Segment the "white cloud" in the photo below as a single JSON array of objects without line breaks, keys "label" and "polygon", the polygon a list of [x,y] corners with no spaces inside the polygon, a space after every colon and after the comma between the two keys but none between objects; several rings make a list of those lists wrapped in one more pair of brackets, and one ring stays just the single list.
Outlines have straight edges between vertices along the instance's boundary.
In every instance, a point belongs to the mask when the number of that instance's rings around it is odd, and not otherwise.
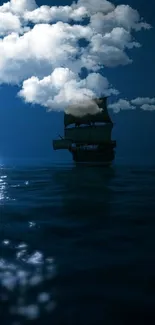
[{"label": "white cloud", "polygon": [[13,32],[17,32],[17,33],[21,34],[25,31],[27,31],[27,28],[23,28],[26,26],[24,25],[22,29],[22,18],[24,14],[26,11],[30,12],[34,10],[37,6],[35,0],[12,0],[9,2],[5,3],[1,6],[0,7],[0,36],[5,36]]},{"label": "white cloud", "polygon": [[139,108],[146,111],[154,111],[155,109],[155,98],[151,98],[147,97],[142,98],[138,97],[130,101],[122,99],[120,99],[116,102],[112,104],[109,105],[109,109],[110,108],[116,113],[117,113],[121,110],[127,110],[136,109],[136,105],[137,106],[141,107]]},{"label": "white cloud", "polygon": [[145,98],[139,97],[137,98],[132,100],[131,103],[135,105],[141,106],[145,104],[147,105],[148,104],[155,104],[155,98],[143,97]]},{"label": "white cloud", "polygon": [[[109,95],[112,93],[116,94],[118,93],[114,88],[109,88],[109,84],[108,80],[99,74],[95,73],[90,74],[87,78],[81,81],[78,75],[77,75],[70,70],[66,68],[56,68],[51,75],[44,78],[40,81],[37,77],[33,77],[25,81],[24,81],[22,89],[19,93],[19,96],[24,98],[25,101],[29,103],[36,103],[46,107],[50,110],[56,109],[58,110],[67,109],[68,106],[71,106],[70,111],[74,109],[74,114],[78,115],[79,114],[86,113],[86,111],[96,112],[99,108],[91,101],[97,95],[99,98],[103,93],[103,89],[105,95]],[[73,100],[73,95],[74,97],[74,103]],[[87,104],[86,106],[85,101]]]},{"label": "white cloud", "polygon": [[120,94],[119,93],[116,89],[110,88],[109,82],[108,82],[107,78],[106,78],[102,76],[98,73],[92,73],[88,75],[88,77],[80,82],[81,85],[84,86],[89,89],[92,90],[97,97],[101,97],[103,95],[108,96],[112,94],[116,95]]},{"label": "white cloud", "polygon": [[124,99],[119,99],[116,103],[110,104],[109,107],[111,109],[116,113],[117,113],[122,110],[128,110],[135,109],[135,106],[131,105],[132,104],[128,101]]},{"label": "white cloud", "polygon": [[10,1],[11,7],[11,9],[16,13],[22,13],[26,11],[30,11],[35,10],[37,6],[35,0],[12,0]]},{"label": "white cloud", "polygon": [[73,7],[74,8],[83,6],[89,10],[90,15],[94,14],[98,12],[102,12],[102,13],[106,14],[114,10],[115,6],[110,2],[106,0],[96,0],[94,3],[94,0],[80,0],[76,3],[78,4],[74,4]]},{"label": "white cloud", "polygon": [[141,109],[147,111],[145,110],[150,111],[155,111],[155,105],[147,104],[143,104],[141,107]]},{"label": "white cloud", "polygon": [[76,20],[74,21],[79,21],[81,20],[88,15],[88,12],[86,8],[84,7],[77,8],[73,9],[72,7],[68,6],[58,6],[60,7],[52,6],[54,7],[45,6],[45,5],[30,12],[30,11],[25,12],[24,17],[25,20],[30,21],[34,23],[47,23],[54,22],[58,21],[67,22],[71,19]]},{"label": "white cloud", "polygon": [[126,65],[132,63],[132,59],[129,58],[125,51],[126,48],[130,49],[134,47],[140,47],[139,43],[133,41],[130,33],[121,27],[116,27],[109,33],[105,33],[104,35],[95,33],[92,37],[89,45],[81,57],[82,64],[88,69],[97,70],[100,66],[115,67],[119,65]]},{"label": "white cloud", "polygon": [[155,98],[143,97],[140,97],[136,98],[132,100],[131,99],[131,104],[141,107],[139,108],[145,111],[154,111],[155,109]]},{"label": "white cloud", "polygon": [[111,32],[107,33],[103,36],[103,44],[106,44],[110,46],[115,46],[115,47],[120,49],[123,50],[126,48],[140,47],[140,44],[136,42],[133,42],[132,39],[130,32],[126,30],[122,27],[114,27]]},{"label": "white cloud", "polygon": [[105,13],[100,10],[96,13],[93,15],[91,15],[91,25],[97,32],[102,33],[111,32],[113,28],[118,27],[122,27],[127,30],[130,31],[133,29],[137,31],[141,30],[142,28],[146,29],[150,29],[151,27],[150,25],[142,21],[139,14],[137,10],[132,9],[130,6],[126,5],[118,5],[118,6],[114,8],[115,9],[109,12],[109,13],[105,15]]},{"label": "white cloud", "polygon": [[21,15],[26,11],[31,11],[36,9],[37,8],[37,4],[36,4],[35,0],[10,0],[10,2],[5,3],[1,6],[0,7],[0,12],[11,12],[15,14]]},{"label": "white cloud", "polygon": [[85,66],[87,66],[87,56],[89,53],[89,57],[93,59],[95,63],[101,66],[114,67],[121,65],[125,65],[131,63],[132,63],[132,61],[125,52],[121,49],[115,44],[116,42],[112,40],[112,38],[109,39],[109,44],[107,44],[107,40],[104,40],[104,36],[103,38],[101,34],[98,34],[93,37],[92,38],[90,46],[89,45],[88,51],[86,50],[82,58],[84,61]]},{"label": "white cloud", "polygon": [[16,16],[14,15],[10,12],[0,12],[0,36],[7,35],[5,34],[10,34],[12,32],[16,32],[20,33],[21,31],[21,26],[20,19]]},{"label": "white cloud", "polygon": [[[80,53],[80,49],[78,45],[78,41],[81,37],[90,38],[92,33],[91,28],[78,25],[72,26],[59,22],[53,25],[43,24],[36,24],[33,29],[21,36],[15,33],[11,34],[3,39],[0,40],[0,50],[1,54],[0,61],[0,82],[18,83],[32,76],[44,77],[50,73],[54,68],[64,66],[68,67],[70,64],[77,69],[76,64],[76,56]],[[74,63],[74,66],[71,61],[71,59]]]},{"label": "white cloud", "polygon": [[[23,84],[22,88],[18,95],[24,98],[26,102],[40,104],[50,109],[64,109],[68,104],[80,102],[87,100],[90,105],[90,110],[93,111],[97,109],[91,101],[93,97],[112,94],[117,96],[118,92],[108,81],[100,72],[100,68],[131,64],[133,60],[128,55],[126,50],[130,49],[141,46],[132,36],[132,30],[150,29],[150,25],[142,21],[138,12],[127,5],[114,6],[111,2],[104,0],[80,0],[70,6],[55,6],[51,7],[44,5],[39,8],[34,0],[12,0],[0,6],[0,34],[2,37],[0,40],[0,83]],[[120,100],[112,106],[117,111],[124,107],[123,109],[131,109],[135,107],[130,103],[124,100]],[[87,74],[84,79],[80,79],[80,72],[83,67],[87,69]],[[87,46],[79,46],[79,40],[84,38],[88,42]],[[91,18],[86,26],[80,25],[85,17]],[[86,107],[81,104],[79,111],[85,111]],[[147,104],[155,104],[151,102],[144,102],[140,105]],[[30,28],[28,22],[32,22],[34,26]],[[77,107],[75,104],[75,114],[77,114]],[[72,18],[73,23],[69,24]]]},{"label": "white cloud", "polygon": [[120,5],[116,7],[114,13],[114,19],[115,19],[117,24],[122,26],[126,29],[128,30],[132,29],[139,30],[143,28],[145,29],[149,29],[150,27],[150,25],[142,21],[138,12],[138,11],[132,8],[128,5]]}]

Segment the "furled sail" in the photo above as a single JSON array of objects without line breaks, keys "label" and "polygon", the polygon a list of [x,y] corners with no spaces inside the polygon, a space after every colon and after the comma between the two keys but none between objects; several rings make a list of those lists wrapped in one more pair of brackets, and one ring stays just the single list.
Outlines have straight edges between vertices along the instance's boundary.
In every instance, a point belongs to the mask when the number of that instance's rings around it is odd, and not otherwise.
[{"label": "furled sail", "polygon": [[53,148],[54,150],[63,149],[69,149],[72,143],[72,142],[71,140],[63,139],[58,140],[60,139],[56,140],[53,140]]},{"label": "furled sail", "polygon": [[76,117],[70,114],[64,114],[64,124],[66,128],[68,125],[75,124],[79,125],[82,124],[89,124],[90,122],[95,123],[112,123],[111,119],[108,113],[107,106],[107,97],[103,97],[105,98],[95,99],[94,100],[101,109],[102,107],[102,111],[96,114],[88,114],[81,117],[76,116]]},{"label": "furled sail", "polygon": [[79,127],[70,128],[66,128],[65,131],[65,138],[72,141],[72,142],[82,144],[101,144],[106,142],[106,143],[111,141],[111,136],[112,128],[113,128],[112,124],[104,124],[106,125],[89,126],[78,128]]}]

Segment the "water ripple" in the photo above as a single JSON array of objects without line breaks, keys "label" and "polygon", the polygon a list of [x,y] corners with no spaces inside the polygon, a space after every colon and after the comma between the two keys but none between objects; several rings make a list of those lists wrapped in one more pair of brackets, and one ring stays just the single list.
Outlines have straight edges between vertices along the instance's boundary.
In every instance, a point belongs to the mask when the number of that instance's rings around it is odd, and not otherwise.
[{"label": "water ripple", "polygon": [[155,247],[155,171],[155,167],[116,166],[108,169],[96,168],[86,168],[63,165],[49,168],[15,168],[0,167],[0,248],[1,252],[0,261],[0,314],[2,324],[13,325],[17,324],[24,325],[30,322],[34,324],[74,325],[131,324],[137,318],[139,324],[152,324],[150,318],[155,323],[154,301],[155,263],[154,251]]}]

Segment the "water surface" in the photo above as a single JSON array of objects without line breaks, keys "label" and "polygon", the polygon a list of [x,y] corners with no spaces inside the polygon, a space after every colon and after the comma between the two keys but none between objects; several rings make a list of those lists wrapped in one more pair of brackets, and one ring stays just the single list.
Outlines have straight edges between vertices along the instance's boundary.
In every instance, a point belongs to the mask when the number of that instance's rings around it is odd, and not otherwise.
[{"label": "water surface", "polygon": [[155,324],[155,293],[154,289],[155,277],[155,167],[116,165],[110,168],[92,167],[77,167],[71,165],[57,165],[49,167],[12,167],[0,166],[0,299],[1,324],[12,325],[27,324],[82,325],[145,324]]}]

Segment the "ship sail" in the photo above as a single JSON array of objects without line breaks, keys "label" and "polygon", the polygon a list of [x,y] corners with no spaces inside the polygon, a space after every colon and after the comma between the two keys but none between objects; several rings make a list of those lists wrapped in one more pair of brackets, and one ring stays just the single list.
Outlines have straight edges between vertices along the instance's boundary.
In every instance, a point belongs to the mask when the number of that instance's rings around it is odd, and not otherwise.
[{"label": "ship sail", "polygon": [[76,124],[78,125],[83,124],[96,123],[112,123],[111,119],[108,113],[107,106],[107,97],[103,97],[105,98],[95,99],[94,100],[99,107],[100,108],[102,109],[101,112],[92,115],[90,114],[85,115],[81,117],[70,115],[72,114],[64,114],[64,123],[65,127],[66,127],[72,124]]},{"label": "ship sail", "polygon": [[[73,156],[73,160],[77,163],[97,162],[105,164],[106,166],[110,164],[114,159],[114,149],[116,146],[116,141],[111,140],[113,125],[113,123],[108,113],[107,104],[107,98],[101,98],[97,99],[93,99],[95,103],[99,106],[100,110],[97,114],[86,114],[83,116],[73,116],[75,115],[64,113],[64,134],[63,139],[60,135],[60,139],[53,141],[53,150],[64,149],[68,149]],[[76,107],[71,107],[74,109]],[[68,111],[71,112],[69,108]]]},{"label": "ship sail", "polygon": [[109,122],[109,124],[102,125],[81,127],[79,129],[78,127],[68,128],[65,129],[65,138],[73,142],[73,143],[82,144],[100,144],[111,141],[111,134],[113,126]]}]

